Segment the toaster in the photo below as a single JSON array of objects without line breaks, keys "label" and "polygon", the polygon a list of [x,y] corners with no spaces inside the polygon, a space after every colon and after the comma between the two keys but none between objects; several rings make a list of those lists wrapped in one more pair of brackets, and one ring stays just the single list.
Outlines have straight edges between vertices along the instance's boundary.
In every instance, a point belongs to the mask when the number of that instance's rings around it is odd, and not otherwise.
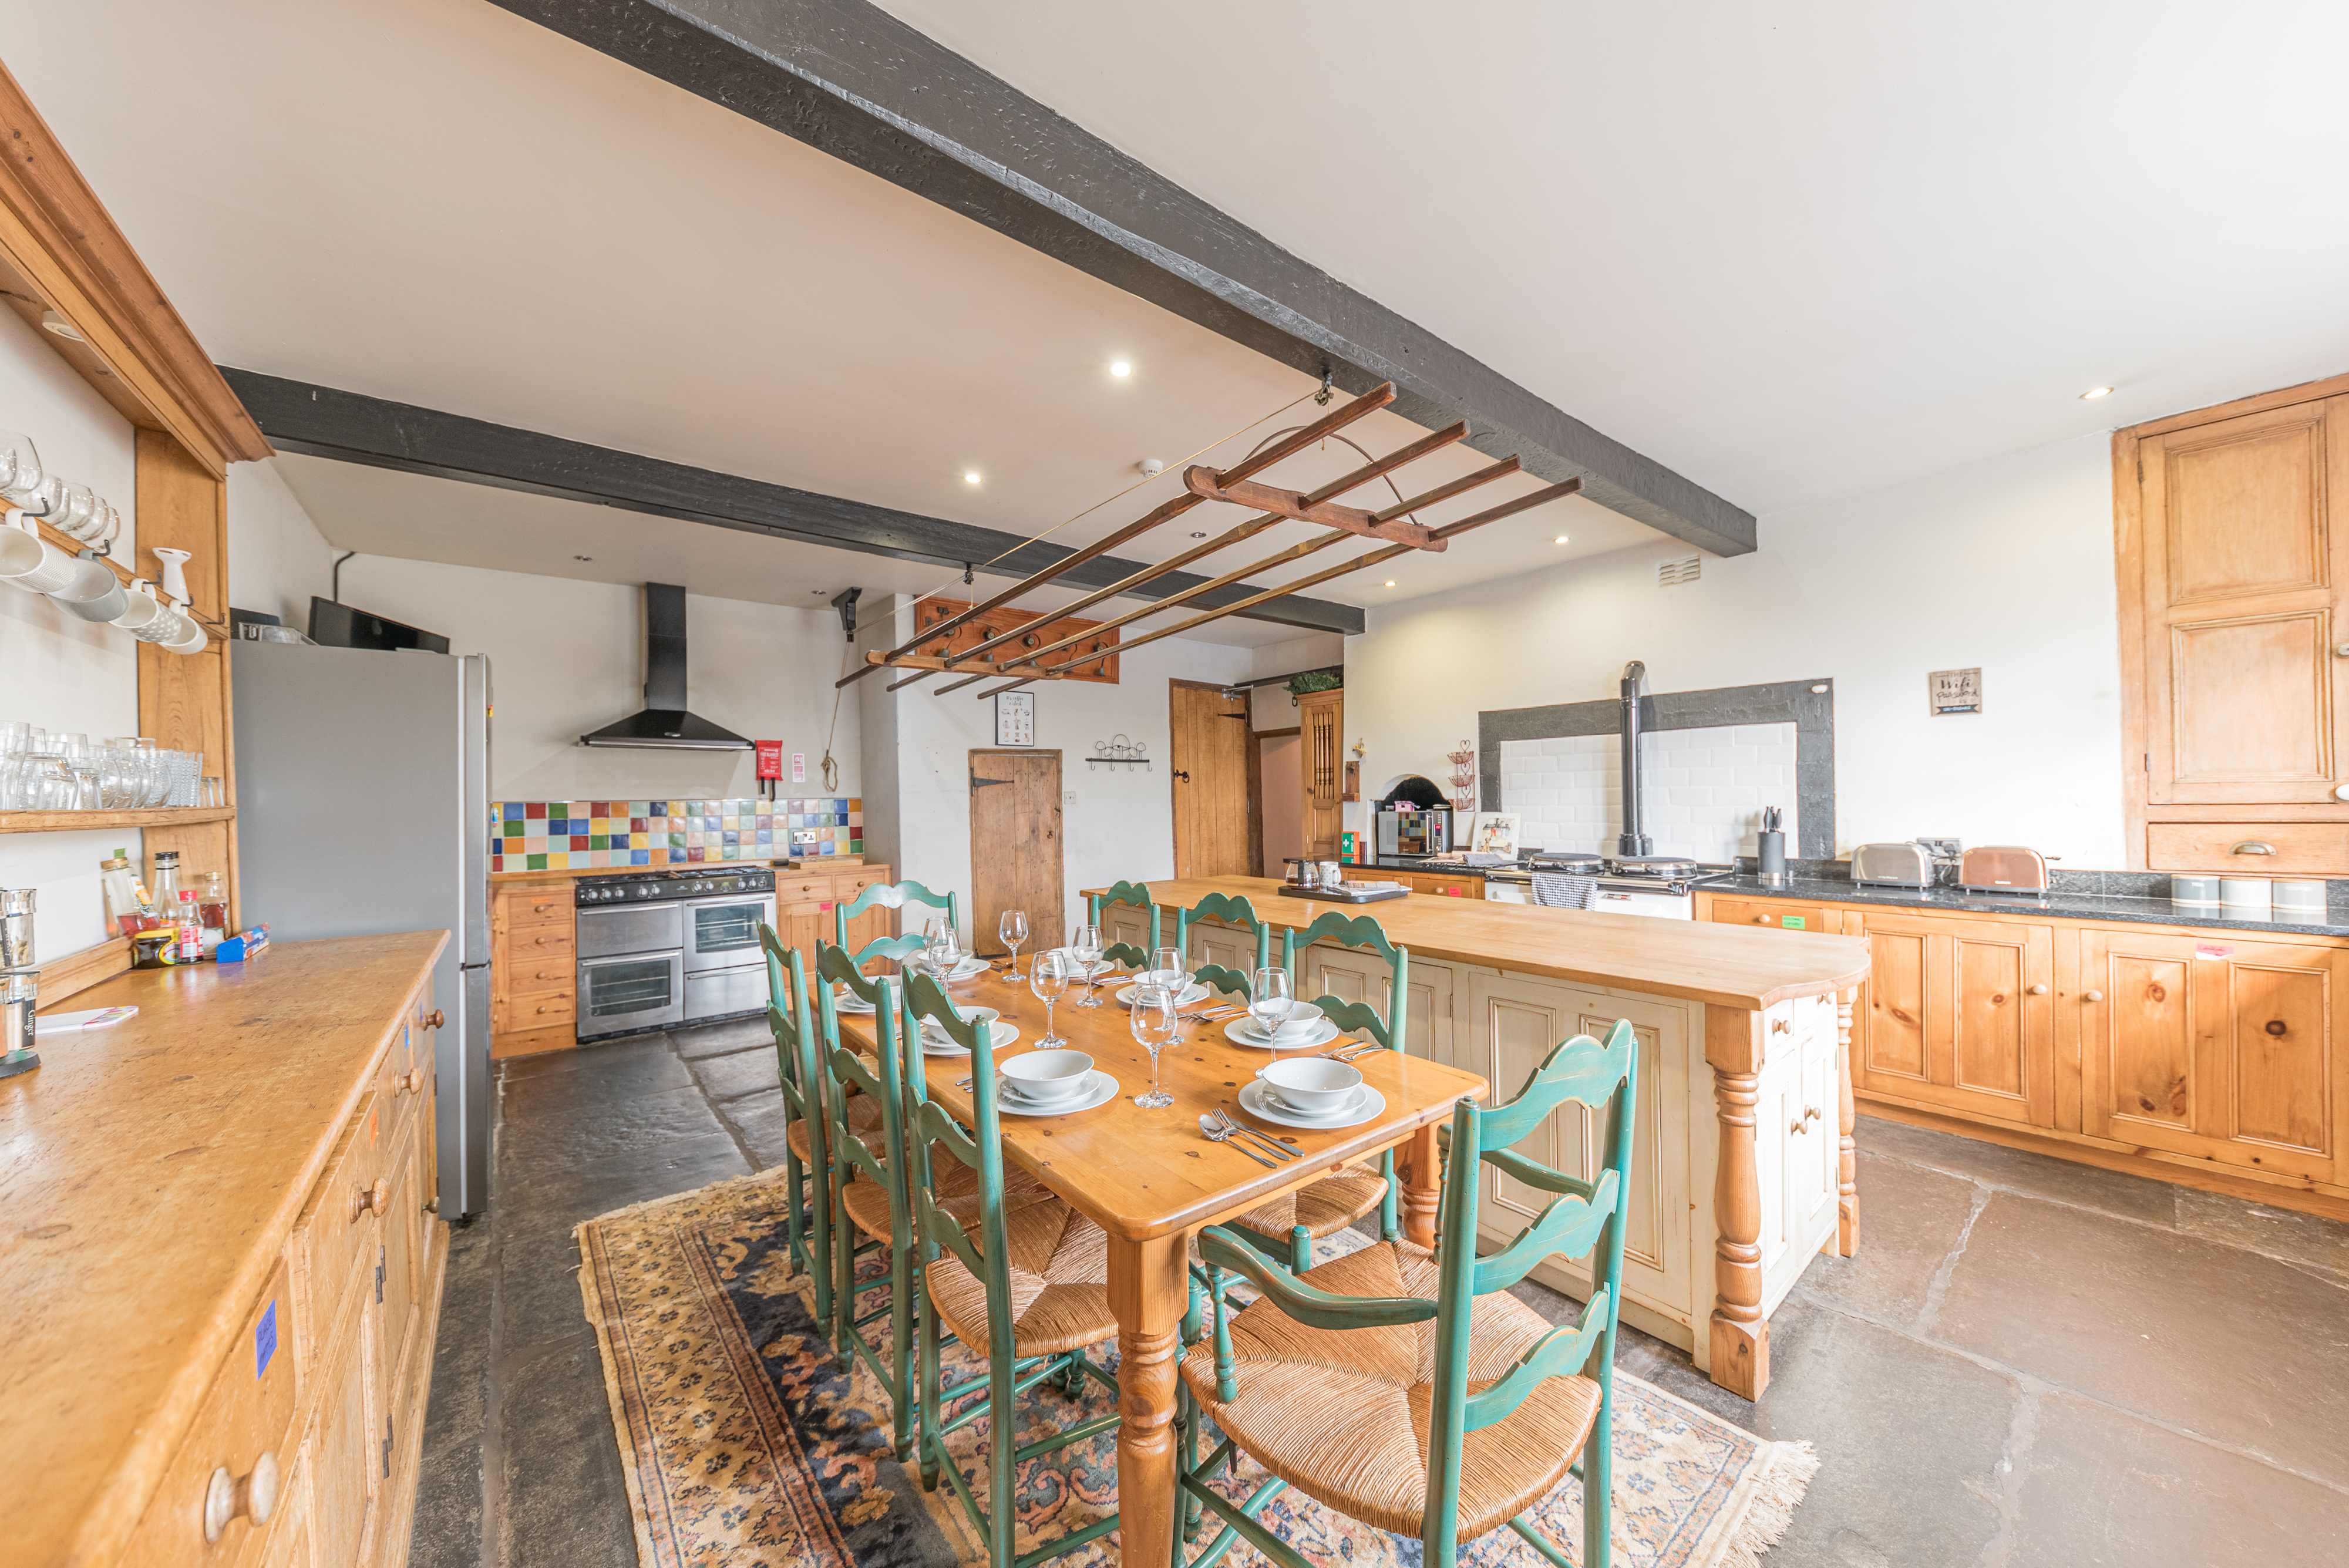
[{"label": "toaster", "polygon": [[1920,843],[1865,843],[1853,850],[1849,877],[1854,885],[1928,888],[1934,882],[1932,854]]},{"label": "toaster", "polygon": [[1964,890],[2044,894],[2049,890],[2047,857],[2039,852],[2023,846],[1981,846],[1964,850],[1960,860],[1958,884]]}]

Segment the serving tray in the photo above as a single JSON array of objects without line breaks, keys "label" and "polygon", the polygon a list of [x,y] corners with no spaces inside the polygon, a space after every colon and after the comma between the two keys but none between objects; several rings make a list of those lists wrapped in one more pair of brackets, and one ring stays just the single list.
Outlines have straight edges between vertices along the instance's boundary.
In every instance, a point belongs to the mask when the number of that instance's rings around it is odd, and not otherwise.
[{"label": "serving tray", "polygon": [[1404,898],[1412,891],[1408,887],[1401,886],[1376,888],[1349,885],[1335,890],[1322,888],[1306,888],[1284,884],[1278,890],[1281,895],[1319,901],[1356,905]]}]

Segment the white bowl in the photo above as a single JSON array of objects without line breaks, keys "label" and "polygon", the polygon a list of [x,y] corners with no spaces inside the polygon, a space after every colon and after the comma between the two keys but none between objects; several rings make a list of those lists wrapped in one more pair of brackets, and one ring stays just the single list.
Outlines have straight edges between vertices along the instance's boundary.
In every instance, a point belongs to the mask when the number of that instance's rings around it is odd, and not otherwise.
[{"label": "white bowl", "polygon": [[[1000,1020],[999,1011],[989,1007],[978,1006],[960,1009],[964,1020],[974,1026],[982,1022],[992,1024]],[[921,1032],[928,1037],[943,1041],[950,1038],[938,1020],[926,1015],[920,1022]]]},{"label": "white bowl", "polygon": [[1093,1066],[1093,1059],[1084,1053],[1068,1050],[1028,1051],[999,1064],[999,1073],[1013,1093],[1033,1105],[1048,1106],[1081,1096]]},{"label": "white bowl", "polygon": [[1278,1061],[1259,1070],[1256,1075],[1270,1086],[1282,1103],[1307,1116],[1335,1115],[1346,1109],[1356,1098],[1364,1081],[1361,1072],[1348,1064],[1319,1057],[1300,1057]]},{"label": "white bowl", "polygon": [[[1310,1034],[1324,1017],[1319,1009],[1311,1002],[1292,999],[1288,1018],[1274,1030],[1272,1038],[1278,1041],[1301,1039]],[[1247,1015],[1250,1032],[1262,1038],[1263,1032],[1257,1015],[1251,1011]]]}]

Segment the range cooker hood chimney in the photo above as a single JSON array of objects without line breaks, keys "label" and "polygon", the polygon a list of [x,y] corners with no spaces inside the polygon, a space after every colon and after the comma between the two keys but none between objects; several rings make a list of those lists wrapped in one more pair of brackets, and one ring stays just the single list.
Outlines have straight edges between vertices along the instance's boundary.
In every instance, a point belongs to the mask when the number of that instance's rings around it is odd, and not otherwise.
[{"label": "range cooker hood chimney", "polygon": [[734,750],[751,749],[752,742],[687,711],[687,628],[686,591],[682,586],[647,583],[644,587],[647,636],[645,711],[580,737],[582,745],[626,748]]},{"label": "range cooker hood chimney", "polygon": [[1652,854],[1652,838],[1642,831],[1641,794],[1642,774],[1640,754],[1641,702],[1646,693],[1646,673],[1643,661],[1632,661],[1626,666],[1620,684],[1621,716],[1620,720],[1622,829],[1617,839],[1617,856],[1626,857],[1646,857]]}]

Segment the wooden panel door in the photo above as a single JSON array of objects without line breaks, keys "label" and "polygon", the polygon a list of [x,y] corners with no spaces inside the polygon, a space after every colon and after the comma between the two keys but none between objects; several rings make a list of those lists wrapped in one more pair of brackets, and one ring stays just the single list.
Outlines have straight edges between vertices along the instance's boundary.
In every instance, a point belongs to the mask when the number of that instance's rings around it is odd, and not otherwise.
[{"label": "wooden panel door", "polygon": [[[1296,994],[1311,1001],[1327,994],[1340,1001],[1367,1003],[1384,1014],[1389,1005],[1392,980],[1386,961],[1375,952],[1318,943],[1299,954]],[[1413,961],[1408,967],[1403,1044],[1407,1054],[1452,1064],[1454,971],[1446,964]]]},{"label": "wooden panel door", "polygon": [[312,1467],[312,1545],[319,1564],[354,1563],[368,1525],[375,1495],[375,1447],[370,1435],[367,1383],[373,1324],[372,1302],[346,1316],[333,1353],[324,1359],[314,1438],[308,1447]]},{"label": "wooden panel door", "polygon": [[1174,862],[1178,878],[1253,875],[1252,846],[1256,841],[1248,775],[1249,760],[1248,702],[1247,694],[1190,681],[1170,682],[1170,779],[1174,822]]},{"label": "wooden panel door", "polygon": [[1303,836],[1306,855],[1317,859],[1337,858],[1341,829],[1343,689],[1305,694],[1299,698],[1303,789]]},{"label": "wooden panel door", "polygon": [[2232,1165],[2330,1181],[2349,1173],[2344,1145],[2344,1064],[2333,1047],[2333,1016],[2349,968],[2349,952],[2327,947],[2226,940],[2227,932],[2184,938],[2108,929],[2081,933],[2084,1131],[2122,1141]]},{"label": "wooden panel door", "polygon": [[1028,916],[1030,952],[1060,945],[1067,929],[1062,919],[1064,889],[1061,829],[1061,755],[1059,751],[973,750],[968,756],[969,812],[972,876],[968,939],[977,953],[1000,957],[1009,951],[999,938],[1001,914],[1008,909],[1019,909]]},{"label": "wooden panel door", "polygon": [[1871,971],[1854,1009],[1854,1086],[1864,1091],[2037,1127],[2055,1126],[2054,931],[2046,923],[1913,915],[1899,911],[1858,911],[1870,948]]},{"label": "wooden panel door", "polygon": [[2343,767],[2340,731],[2348,661],[2334,651],[2346,634],[2339,607],[2349,541],[2330,514],[2331,501],[2349,492],[2349,399],[2337,398],[2274,409],[2149,437],[2137,448],[2147,796],[2149,805],[2333,803]]}]

